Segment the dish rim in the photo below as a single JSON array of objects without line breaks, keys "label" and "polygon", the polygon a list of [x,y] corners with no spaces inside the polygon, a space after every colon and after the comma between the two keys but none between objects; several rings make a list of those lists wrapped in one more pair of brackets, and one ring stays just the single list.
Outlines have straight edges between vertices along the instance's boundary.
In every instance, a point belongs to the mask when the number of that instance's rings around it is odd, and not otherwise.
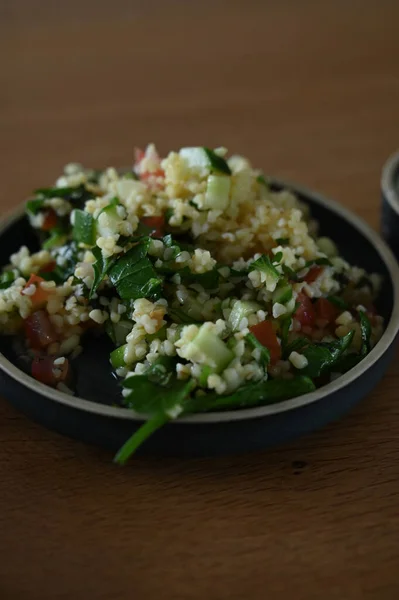
[{"label": "dish rim", "polygon": [[399,216],[399,190],[397,191],[394,184],[394,177],[397,171],[399,171],[399,150],[390,156],[384,166],[382,171],[381,182],[381,189],[385,198],[394,212]]},{"label": "dish rim", "polygon": [[[376,231],[369,225],[354,213],[337,202],[328,198],[321,194],[286,180],[269,177],[271,184],[284,188],[311,200],[349,222],[354,227],[370,242],[381,258],[389,273],[393,288],[393,307],[390,319],[380,340],[367,356],[356,366],[342,376],[312,392],[274,404],[252,408],[189,415],[172,422],[174,424],[193,424],[222,423],[266,417],[304,407],[342,390],[357,379],[385,354],[395,340],[399,331],[399,266],[392,252]],[[110,406],[67,394],[40,383],[22,371],[0,352],[0,367],[5,373],[28,389],[62,405],[75,409],[105,417],[142,422],[146,420],[145,416],[126,408]],[[24,203],[15,210],[7,212],[0,223],[0,236],[16,221],[24,215]],[[383,185],[387,182],[395,161],[399,159],[399,153],[391,158],[384,170]]]}]

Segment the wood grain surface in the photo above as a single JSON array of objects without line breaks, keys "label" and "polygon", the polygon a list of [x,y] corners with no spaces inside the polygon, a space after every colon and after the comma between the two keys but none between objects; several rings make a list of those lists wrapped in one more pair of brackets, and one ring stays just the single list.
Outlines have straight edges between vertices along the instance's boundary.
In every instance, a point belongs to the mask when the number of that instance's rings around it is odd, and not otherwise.
[{"label": "wood grain surface", "polygon": [[[399,143],[399,5],[397,1],[330,2],[180,1],[114,2],[14,0],[0,3],[0,207],[3,212],[22,200],[33,187],[53,181],[65,162],[78,159],[93,166],[130,164],[134,146],[154,140],[163,152],[187,144],[223,145],[246,154],[269,173],[299,181],[341,201],[379,228],[379,180],[382,164]],[[286,447],[234,458],[188,461],[139,459],[123,469],[115,468],[108,453],[64,438],[33,424],[0,399],[0,599],[13,600],[210,599],[391,600],[399,598],[399,411],[397,358],[382,382],[347,418]]]}]

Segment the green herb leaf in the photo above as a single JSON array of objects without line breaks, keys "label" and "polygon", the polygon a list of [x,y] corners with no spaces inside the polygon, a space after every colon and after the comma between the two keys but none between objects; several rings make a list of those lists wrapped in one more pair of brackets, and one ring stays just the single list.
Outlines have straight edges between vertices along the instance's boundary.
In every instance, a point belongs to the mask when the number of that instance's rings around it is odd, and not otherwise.
[{"label": "green herb leaf", "polygon": [[267,347],[260,343],[256,337],[251,333],[250,333],[245,336],[246,340],[252,348],[258,350],[260,354],[260,357],[258,362],[262,365],[265,370],[270,362],[270,353]]},{"label": "green herb leaf", "polygon": [[203,149],[205,152],[210,162],[212,171],[220,172],[231,176],[231,170],[224,158],[218,155],[212,150],[208,148],[204,147]]},{"label": "green herb leaf", "polygon": [[26,202],[26,211],[32,215],[37,215],[43,207],[44,205],[44,199],[31,199]]},{"label": "green herb leaf", "polygon": [[327,258],[323,257],[312,260],[310,260],[306,262],[305,266],[308,267],[310,267],[315,265],[322,266],[330,266],[332,265],[331,261]]},{"label": "green herb leaf", "polygon": [[96,245],[92,250],[93,254],[97,261],[93,264],[94,274],[94,278],[92,286],[90,291],[89,298],[91,300],[104,278],[108,273],[115,261],[115,258],[112,257],[108,258],[103,257],[101,249]]},{"label": "green herb leaf", "polygon": [[162,286],[162,279],[159,278],[150,260],[147,256],[149,241],[147,240],[132,248],[121,257],[117,259],[110,269],[108,274],[112,284],[115,286],[120,297],[124,300],[133,300],[144,297],[149,298],[155,298],[159,296]]},{"label": "green herb leaf", "polygon": [[283,257],[283,253],[281,251],[277,253],[276,253],[272,260],[272,262],[276,264],[276,263],[280,263]]},{"label": "green herb leaf", "polygon": [[249,271],[258,270],[266,274],[268,280],[275,282],[280,278],[280,275],[273,263],[268,255],[262,255],[261,257],[251,263],[249,267]]},{"label": "green herb leaf", "polygon": [[347,302],[340,297],[332,295],[327,297],[327,300],[339,308],[345,310],[349,307],[348,306]]},{"label": "green herb leaf", "polygon": [[283,272],[287,277],[290,281],[296,282],[299,279],[297,273],[292,269],[284,264],[282,266]]},{"label": "green herb leaf", "polygon": [[290,238],[278,238],[277,240],[276,238],[276,243],[281,246],[288,245],[290,241]]},{"label": "green herb leaf", "polygon": [[293,341],[288,344],[286,344],[283,350],[283,359],[287,359],[291,353],[291,352],[296,351],[301,351],[301,349],[308,345],[309,345],[309,340],[305,337],[301,336],[296,338]]},{"label": "green herb leaf", "polygon": [[203,396],[198,396],[186,402],[184,412],[187,413],[193,413],[254,407],[255,406],[271,404],[304,394],[315,390],[315,386],[310,378],[302,376],[297,376],[290,380],[272,379],[263,382],[248,384],[240,388],[232,394],[227,396],[218,395],[217,393],[209,393]]},{"label": "green herb leaf", "polygon": [[0,279],[0,289],[6,289],[10,287],[15,280],[15,275],[13,271],[5,271],[1,274]]},{"label": "green herb leaf", "polygon": [[127,461],[144,442],[157,430],[166,424],[171,419],[165,414],[161,412],[154,415],[148,420],[127,440],[114,457],[114,462],[120,465],[124,465]]},{"label": "green herb leaf", "polygon": [[73,238],[76,242],[85,244],[91,246],[95,243],[95,222],[91,214],[79,209],[75,209],[73,213],[73,227],[72,234]]},{"label": "green herb leaf", "polygon": [[263,174],[262,174],[258,176],[257,175],[256,181],[264,186],[268,189],[269,189],[269,184],[267,180]]},{"label": "green herb leaf", "polygon": [[369,319],[364,311],[359,311],[360,324],[362,341],[362,345],[360,353],[362,357],[363,357],[369,353],[371,349],[371,344],[370,340],[371,336],[371,324]]},{"label": "green herb leaf", "polygon": [[63,246],[66,242],[67,240],[67,236],[65,232],[63,232],[53,231],[49,237],[44,241],[43,245],[43,249],[49,250],[50,249]]},{"label": "green herb leaf", "polygon": [[124,464],[135,451],[151,434],[169,421],[178,417],[183,411],[186,400],[196,384],[194,380],[184,381],[179,381],[169,365],[161,361],[154,365],[143,375],[132,376],[125,380],[124,387],[132,391],[124,400],[125,404],[137,412],[149,415],[150,419],[137,431],[133,434],[116,455],[114,460],[119,464]]},{"label": "green herb leaf", "polygon": [[301,374],[312,378],[316,378],[323,374],[334,371],[343,354],[349,347],[352,341],[355,332],[352,330],[345,336],[339,339],[329,343],[324,343],[310,344],[301,350],[301,353],[308,359],[308,365],[303,369],[301,369]]}]

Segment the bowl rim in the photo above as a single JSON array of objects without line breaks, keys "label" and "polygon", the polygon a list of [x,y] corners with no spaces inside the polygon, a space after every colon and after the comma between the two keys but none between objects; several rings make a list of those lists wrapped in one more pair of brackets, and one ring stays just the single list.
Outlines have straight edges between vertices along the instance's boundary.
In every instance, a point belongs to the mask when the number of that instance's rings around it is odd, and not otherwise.
[{"label": "bowl rim", "polygon": [[[170,422],[174,424],[190,424],[224,423],[266,417],[301,408],[314,403],[342,390],[353,382],[385,354],[395,340],[399,331],[399,266],[392,252],[376,231],[369,225],[354,213],[337,202],[329,199],[318,193],[286,180],[269,177],[270,183],[291,191],[333,212],[350,223],[354,227],[370,242],[383,261],[389,273],[393,288],[393,307],[390,319],[380,340],[367,356],[356,366],[342,376],[314,391],[279,403],[259,407],[190,415]],[[105,417],[142,422],[146,420],[146,416],[135,412],[130,409],[101,404],[56,390],[37,381],[25,373],[0,353],[0,369],[12,378],[33,392],[38,393],[53,401],[71,408]],[[24,215],[24,204],[5,215],[0,224],[0,236],[13,224]]]},{"label": "bowl rim", "polygon": [[395,212],[399,217],[399,191],[395,187],[395,175],[399,170],[399,151],[397,151],[391,155],[386,162],[383,168],[381,178],[381,187],[384,197]]}]

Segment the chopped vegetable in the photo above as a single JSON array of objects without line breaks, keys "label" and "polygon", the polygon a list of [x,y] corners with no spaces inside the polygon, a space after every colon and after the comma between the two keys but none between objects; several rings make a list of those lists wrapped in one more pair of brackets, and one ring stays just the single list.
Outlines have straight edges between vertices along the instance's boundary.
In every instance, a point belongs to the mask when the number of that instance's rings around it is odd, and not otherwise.
[{"label": "chopped vegetable", "polygon": [[115,287],[120,297],[124,300],[132,300],[140,298],[155,298],[159,295],[163,281],[157,275],[147,254],[149,242],[143,242],[133,247],[125,254],[116,260],[109,270],[108,274],[111,282]]},{"label": "chopped vegetable", "polygon": [[35,349],[43,349],[57,341],[57,336],[47,314],[44,310],[40,310],[31,314],[24,322],[25,333],[31,347]]},{"label": "chopped vegetable", "polygon": [[95,222],[91,214],[79,209],[75,209],[73,212],[73,227],[72,234],[73,238],[77,243],[81,243],[90,246],[94,245],[95,241]]},{"label": "chopped vegetable", "polygon": [[206,364],[214,368],[216,373],[218,373],[225,369],[234,357],[233,353],[219,337],[205,326],[201,326],[197,335],[188,346],[187,352],[195,355],[199,355],[197,359],[199,363]]},{"label": "chopped vegetable", "polygon": [[163,216],[154,216],[150,217],[141,217],[141,223],[145,226],[149,228],[151,232],[149,235],[156,238],[161,238],[164,234],[165,220]]},{"label": "chopped vegetable", "polygon": [[204,208],[215,210],[225,210],[229,204],[229,196],[231,184],[231,178],[225,175],[209,175],[207,183],[207,187],[205,195]]},{"label": "chopped vegetable", "polygon": [[234,305],[230,313],[228,321],[233,331],[237,331],[243,318],[245,318],[261,309],[261,305],[253,301],[243,301],[237,300]]},{"label": "chopped vegetable", "polygon": [[268,348],[260,342],[258,340],[253,333],[248,333],[246,337],[247,342],[251,345],[253,349],[259,351],[259,361],[265,369],[269,365],[271,358],[270,352]]},{"label": "chopped vegetable", "polygon": [[48,289],[43,289],[40,284],[46,280],[35,274],[31,274],[30,278],[24,287],[21,293],[24,295],[28,295],[31,301],[33,309],[39,308],[46,304],[47,301],[52,292]]},{"label": "chopped vegetable", "polygon": [[69,362],[67,358],[60,364],[54,364],[55,358],[48,356],[42,356],[40,357],[34,357],[31,368],[31,373],[34,378],[42,383],[51,386],[56,386],[58,383],[67,381],[69,374]]},{"label": "chopped vegetable", "polygon": [[271,321],[266,320],[250,327],[249,328],[250,331],[259,342],[269,350],[270,354],[270,360],[271,364],[275,364],[281,357],[281,347]]},{"label": "chopped vegetable", "polygon": [[41,228],[44,231],[49,231],[55,227],[56,227],[58,222],[58,218],[56,213],[53,209],[48,209],[45,213],[43,222]]},{"label": "chopped vegetable", "polygon": [[300,293],[297,298],[298,306],[294,314],[295,319],[300,322],[302,326],[313,326],[315,319],[315,311],[312,303],[309,297],[302,293]]}]

